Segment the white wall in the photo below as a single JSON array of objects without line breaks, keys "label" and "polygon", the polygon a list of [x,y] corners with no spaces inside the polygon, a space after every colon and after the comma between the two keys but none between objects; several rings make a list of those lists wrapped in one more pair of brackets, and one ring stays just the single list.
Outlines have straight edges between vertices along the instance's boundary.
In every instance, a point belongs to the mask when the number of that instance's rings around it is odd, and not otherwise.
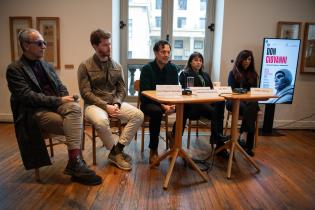
[{"label": "white wall", "polygon": [[[262,43],[264,37],[276,37],[277,21],[311,22],[315,22],[315,1],[313,0],[235,0],[225,0],[224,7],[223,34],[222,41],[220,69],[220,81],[227,85],[227,79],[228,73],[232,67],[231,59],[235,59],[240,50],[247,49],[253,50],[257,71],[260,72],[262,51]],[[280,126],[298,120],[315,113],[315,75],[308,75],[297,73],[296,88],[294,96],[294,100],[292,105],[276,105],[274,127]],[[296,127],[303,128],[315,128],[315,117],[286,126],[292,128]]]},{"label": "white wall", "polygon": [[[0,13],[0,47],[0,92],[1,96],[0,109],[0,121],[7,121],[12,119],[10,106],[9,102],[10,96],[7,86],[5,75],[7,65],[11,62],[10,38],[9,27],[9,16],[32,16],[33,20],[33,27],[36,27],[36,17],[60,17],[60,56],[61,68],[58,73],[71,94],[78,93],[77,76],[77,69],[79,64],[90,56],[94,52],[90,44],[89,39],[91,31],[100,28],[105,30],[112,31],[112,0],[93,0],[89,1],[83,0],[29,0],[25,1],[19,0],[1,0]],[[65,69],[64,64],[73,64],[75,69]],[[113,53],[119,52],[119,49],[113,47]]]},{"label": "white wall", "polygon": [[[9,94],[5,77],[6,66],[11,62],[10,57],[9,16],[33,16],[33,26],[35,26],[35,16],[60,17],[60,27],[61,33],[60,37],[61,69],[59,73],[62,80],[68,88],[71,94],[78,92],[76,73],[79,63],[94,53],[89,43],[89,36],[91,31],[97,28],[102,28],[106,30],[112,31],[112,23],[118,21],[112,20],[112,0],[93,0],[89,1],[81,0],[29,0],[25,1],[19,0],[2,0],[0,8],[0,25],[1,29],[0,34],[0,92],[1,96],[0,109],[0,121],[11,119],[11,112],[9,102]],[[315,22],[315,0],[224,0],[224,11],[222,37],[222,47],[215,46],[218,50],[214,54],[216,60],[214,68],[218,68],[221,71],[213,70],[221,74],[214,77],[226,84],[227,75],[232,66],[230,60],[235,58],[239,51],[245,49],[251,49],[254,53],[257,71],[260,70],[262,43],[264,37],[276,37],[277,21],[286,21]],[[293,105],[276,105],[275,125],[292,122],[307,116],[315,112],[315,75],[305,75],[298,73],[297,78],[295,97]],[[289,126],[291,127],[308,127],[315,128],[315,117],[311,118]],[[64,64],[73,64],[75,69],[69,70],[64,70]],[[118,48],[113,45],[113,54],[117,56]],[[116,26],[113,32],[117,31]],[[118,36],[116,33],[112,36]],[[219,5],[223,5],[222,1]]]}]

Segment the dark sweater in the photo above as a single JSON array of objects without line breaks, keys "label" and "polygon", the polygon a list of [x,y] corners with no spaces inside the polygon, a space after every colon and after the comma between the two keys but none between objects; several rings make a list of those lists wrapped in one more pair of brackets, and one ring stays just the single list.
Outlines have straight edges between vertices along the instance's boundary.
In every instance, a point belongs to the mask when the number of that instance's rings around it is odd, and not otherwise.
[{"label": "dark sweater", "polygon": [[[168,62],[161,71],[157,65],[156,60],[153,60],[146,65],[141,69],[140,82],[140,95],[142,91],[149,90],[156,90],[156,85],[178,85],[178,73],[179,69],[178,68],[175,64]],[[157,103],[143,96],[141,96],[141,103]]]},{"label": "dark sweater", "polygon": [[[179,79],[180,83],[182,86],[182,88],[186,88],[187,85],[186,80],[187,82],[187,77],[194,77],[194,86],[197,87],[202,87],[203,85],[201,80],[198,75],[198,73],[191,69],[187,69],[189,70],[183,70],[180,74]],[[212,89],[213,89],[213,85],[211,80],[209,74],[201,70],[200,69],[199,74],[203,79],[205,83],[204,85],[205,87],[209,87]]]}]

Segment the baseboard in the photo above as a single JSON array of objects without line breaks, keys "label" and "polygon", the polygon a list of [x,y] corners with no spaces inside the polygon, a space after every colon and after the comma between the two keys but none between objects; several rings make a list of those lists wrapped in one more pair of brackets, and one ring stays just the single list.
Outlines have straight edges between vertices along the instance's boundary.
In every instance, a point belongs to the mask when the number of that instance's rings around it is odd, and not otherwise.
[{"label": "baseboard", "polygon": [[315,121],[306,121],[308,120],[303,121],[285,120],[276,120],[275,122],[274,120],[273,128],[276,129],[315,129]]},{"label": "baseboard", "polygon": [[13,122],[13,115],[11,114],[6,114],[0,113],[0,122]]},{"label": "baseboard", "polygon": [[[315,121],[303,121],[285,120],[275,120],[273,123],[273,128],[276,129],[308,129],[310,130],[315,129]],[[261,120],[259,123],[259,128],[261,128],[263,127],[263,123]],[[232,127],[229,121],[228,128]],[[239,125],[241,122],[242,121],[239,121]]]}]

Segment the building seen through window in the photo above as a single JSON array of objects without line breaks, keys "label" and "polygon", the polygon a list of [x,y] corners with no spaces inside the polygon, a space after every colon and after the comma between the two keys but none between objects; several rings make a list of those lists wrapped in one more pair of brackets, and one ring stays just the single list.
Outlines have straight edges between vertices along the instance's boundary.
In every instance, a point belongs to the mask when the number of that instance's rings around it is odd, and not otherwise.
[{"label": "building seen through window", "polygon": [[[127,68],[128,75],[125,75],[126,82],[128,82],[128,95],[134,95],[132,89],[134,80],[139,79],[141,67],[154,58],[153,46],[156,41],[169,38],[172,47],[171,58],[177,65],[183,65],[186,61],[192,52],[197,51],[203,54],[205,53],[205,34],[209,32],[206,28],[207,17],[206,13],[208,0],[129,0],[125,8],[127,8],[123,15],[126,17],[125,22],[128,22],[127,33],[125,38],[129,40],[123,40],[122,43],[126,43],[127,46],[122,45],[122,52],[124,52],[121,57],[124,68]],[[173,6],[168,5],[173,2]],[[162,7],[162,3],[167,5]],[[173,12],[167,10],[173,9]],[[125,1],[122,1],[125,5]]]}]

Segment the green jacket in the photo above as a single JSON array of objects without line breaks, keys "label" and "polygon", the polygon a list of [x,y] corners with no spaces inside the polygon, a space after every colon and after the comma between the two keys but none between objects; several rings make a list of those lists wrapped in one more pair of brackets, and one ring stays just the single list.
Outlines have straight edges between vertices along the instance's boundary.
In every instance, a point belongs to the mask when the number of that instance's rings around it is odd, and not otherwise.
[{"label": "green jacket", "polygon": [[[142,91],[149,90],[156,90],[156,85],[178,85],[178,76],[179,68],[174,64],[170,62],[166,64],[162,70],[160,70],[156,62],[156,60],[153,60],[146,65],[141,69],[140,82],[140,94]],[[157,103],[143,96],[141,96],[141,103]]]},{"label": "green jacket", "polygon": [[124,100],[126,96],[126,88],[123,76],[123,70],[120,64],[111,59],[106,62],[106,68],[102,67],[101,62],[95,53],[94,55],[84,62],[79,65],[78,72],[78,82],[80,93],[85,103],[91,105],[95,105],[105,110],[107,105],[116,103],[121,104]]}]

